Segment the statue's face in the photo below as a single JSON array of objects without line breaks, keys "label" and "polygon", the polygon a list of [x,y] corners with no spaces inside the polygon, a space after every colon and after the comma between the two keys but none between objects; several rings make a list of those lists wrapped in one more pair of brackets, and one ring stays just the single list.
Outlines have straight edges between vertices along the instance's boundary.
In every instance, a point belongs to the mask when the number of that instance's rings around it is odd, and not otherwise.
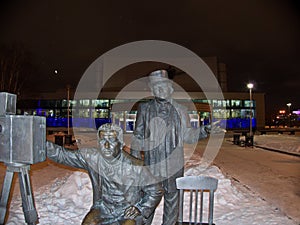
[{"label": "statue's face", "polygon": [[155,97],[163,99],[170,99],[173,92],[173,88],[171,83],[169,82],[162,82],[154,84],[151,88],[152,92]]},{"label": "statue's face", "polygon": [[101,155],[105,158],[110,160],[116,158],[120,153],[120,143],[117,138],[117,134],[116,131],[100,131],[99,136],[99,146]]}]

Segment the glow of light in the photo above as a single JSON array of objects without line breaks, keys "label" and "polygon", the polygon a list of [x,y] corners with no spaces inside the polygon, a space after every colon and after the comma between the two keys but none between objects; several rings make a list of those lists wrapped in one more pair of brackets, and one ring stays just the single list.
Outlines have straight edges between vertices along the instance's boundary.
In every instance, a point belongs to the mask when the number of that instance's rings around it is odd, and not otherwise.
[{"label": "glow of light", "polygon": [[280,110],[279,113],[281,114],[285,114],[286,111],[284,110]]},{"label": "glow of light", "polygon": [[294,114],[300,115],[300,110],[296,111],[293,111],[293,115]]},{"label": "glow of light", "polygon": [[247,88],[252,89],[254,85],[252,84],[254,83],[248,83],[247,86]]}]

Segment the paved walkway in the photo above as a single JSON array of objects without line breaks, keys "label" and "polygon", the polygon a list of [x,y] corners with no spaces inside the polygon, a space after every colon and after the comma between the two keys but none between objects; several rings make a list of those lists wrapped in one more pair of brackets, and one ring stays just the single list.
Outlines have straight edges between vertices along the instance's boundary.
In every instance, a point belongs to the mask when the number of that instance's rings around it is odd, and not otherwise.
[{"label": "paved walkway", "polygon": [[252,147],[241,147],[233,144],[231,141],[225,140],[220,151],[214,161],[214,163],[221,169],[223,173],[255,192],[260,194],[262,198],[269,202],[282,211],[288,216],[300,223],[300,161],[300,157],[283,154]]}]

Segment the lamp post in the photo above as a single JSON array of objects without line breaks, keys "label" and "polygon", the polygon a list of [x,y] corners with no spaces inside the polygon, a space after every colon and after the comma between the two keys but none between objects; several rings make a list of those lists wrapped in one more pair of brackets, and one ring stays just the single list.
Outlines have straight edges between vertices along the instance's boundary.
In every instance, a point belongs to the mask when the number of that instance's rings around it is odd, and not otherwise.
[{"label": "lamp post", "polygon": [[69,110],[70,110],[69,104],[70,100],[70,85],[68,85],[66,86],[67,90],[67,133],[69,136],[70,132],[70,120],[69,122],[70,118],[70,114]]},{"label": "lamp post", "polygon": [[248,83],[247,86],[248,90],[249,88],[250,103],[250,129],[249,134],[251,138],[253,136],[252,127],[252,116],[253,118],[252,111],[252,89],[254,85],[252,83]]},{"label": "lamp post", "polygon": [[287,103],[288,109],[289,109],[288,111],[289,115],[288,113],[289,124],[289,127],[291,127],[291,113],[290,108],[292,104],[291,103]]}]

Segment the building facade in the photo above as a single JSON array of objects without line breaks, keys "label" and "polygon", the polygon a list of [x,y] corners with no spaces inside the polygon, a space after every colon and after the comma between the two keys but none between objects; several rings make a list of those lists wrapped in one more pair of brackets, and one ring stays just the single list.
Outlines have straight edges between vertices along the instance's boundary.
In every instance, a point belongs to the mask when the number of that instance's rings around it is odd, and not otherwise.
[{"label": "building facade", "polygon": [[[203,61],[208,65],[215,76],[218,82],[224,97],[223,99],[215,98],[207,99],[205,93],[201,92],[201,89],[194,80],[182,71],[180,69],[161,64],[158,65],[154,62],[144,64],[140,63],[123,69],[114,74],[111,78],[102,88],[97,99],[88,96],[95,96],[88,93],[80,99],[74,99],[75,88],[68,88],[68,90],[60,90],[50,93],[43,93],[27,95],[19,98],[17,106],[19,114],[27,114],[47,117],[47,127],[65,127],[67,126],[96,128],[104,122],[112,122],[117,123],[123,127],[128,132],[132,131],[134,127],[137,104],[141,101],[147,101],[150,97],[144,99],[140,96],[152,96],[146,83],[137,90],[135,89],[124,93],[123,89],[126,85],[134,80],[141,78],[138,74],[148,75],[149,67],[154,68],[168,68],[174,82],[182,90],[174,92],[174,99],[187,106],[191,121],[192,126],[205,125],[218,120],[223,128],[230,129],[249,129],[250,123],[250,114],[252,118],[252,125],[254,129],[265,127],[265,98],[263,93],[253,93],[252,101],[250,101],[248,92],[242,93],[227,92],[227,78],[226,65],[218,61],[218,57],[202,57]],[[122,98],[117,94],[121,91],[123,91]]]},{"label": "building facade", "polygon": [[[108,96],[97,99],[81,99],[77,100],[64,98],[62,93],[44,93],[46,97],[20,99],[17,104],[17,113],[41,116],[45,116],[47,120],[47,127],[67,127],[68,123],[70,127],[82,127],[97,128],[102,124],[106,122],[113,122],[120,125],[129,132],[134,129],[135,117],[138,103],[141,101],[147,101],[148,99],[139,100],[138,96],[146,96],[142,92],[126,93],[127,98],[117,99],[108,97],[113,93],[102,94]],[[192,126],[206,125],[218,120],[223,128],[230,130],[233,129],[248,129],[250,125],[250,113],[252,110],[252,125],[254,129],[265,127],[264,94],[254,93],[253,96],[252,106],[247,93],[224,93],[224,99],[205,99],[204,94],[200,92],[192,92],[188,94],[192,98],[188,101],[179,97],[180,95],[176,96],[176,100],[187,107]]]}]

